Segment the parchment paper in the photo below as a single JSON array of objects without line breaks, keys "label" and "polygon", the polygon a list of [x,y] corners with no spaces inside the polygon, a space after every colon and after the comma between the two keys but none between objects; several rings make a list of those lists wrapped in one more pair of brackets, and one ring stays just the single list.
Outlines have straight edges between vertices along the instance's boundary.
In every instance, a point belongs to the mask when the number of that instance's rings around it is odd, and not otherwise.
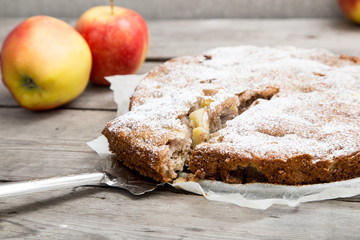
[{"label": "parchment paper", "polygon": [[[330,183],[298,186],[290,186],[261,183],[243,184],[227,184],[219,181],[201,180],[197,182],[189,182],[185,181],[186,177],[186,173],[181,173],[179,177],[171,184],[173,187],[185,190],[194,193],[202,195],[207,199],[235,204],[239,206],[260,209],[266,209],[270,207],[274,204],[279,204],[286,205],[290,207],[295,207],[304,202],[320,201],[330,199],[352,197],[360,194],[360,178],[351,179],[351,180]],[[106,78],[111,84],[111,88],[114,92],[114,99],[118,106],[118,115],[124,114],[128,110],[129,98],[136,86],[144,75],[124,75],[120,76],[113,76]],[[87,144],[100,155],[107,155],[111,154],[108,149],[107,139],[102,135],[96,139]]]}]

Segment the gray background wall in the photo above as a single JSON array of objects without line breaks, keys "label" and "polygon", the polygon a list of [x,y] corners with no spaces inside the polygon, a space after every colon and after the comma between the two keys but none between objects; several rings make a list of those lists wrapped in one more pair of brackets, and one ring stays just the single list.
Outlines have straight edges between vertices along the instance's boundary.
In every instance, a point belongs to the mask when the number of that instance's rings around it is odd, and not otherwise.
[{"label": "gray background wall", "polygon": [[[146,19],[169,19],[192,18],[287,18],[291,17],[296,18],[318,18],[343,17],[339,9],[336,0],[126,0],[115,0],[115,4],[133,9],[138,12]],[[109,4],[110,0],[0,0],[0,17],[25,17],[42,14],[57,17],[77,17],[88,8],[99,5]]]}]

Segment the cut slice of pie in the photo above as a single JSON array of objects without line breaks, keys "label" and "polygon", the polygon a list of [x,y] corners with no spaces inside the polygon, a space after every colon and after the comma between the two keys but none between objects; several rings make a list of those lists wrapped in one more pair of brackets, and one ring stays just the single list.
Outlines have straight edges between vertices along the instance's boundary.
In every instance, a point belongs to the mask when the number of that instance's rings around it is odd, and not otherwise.
[{"label": "cut slice of pie", "polygon": [[300,49],[292,47],[279,47],[275,48],[247,46],[214,49],[198,55],[176,58],[162,64],[147,74],[136,89],[131,99],[129,112],[109,122],[103,131],[109,142],[109,147],[119,161],[145,175],[159,181],[166,182],[172,181],[184,169],[191,171],[195,177],[218,180],[230,183],[265,182],[284,184],[306,184],[336,181],[360,176],[360,62],[357,57],[337,56],[324,49]]}]

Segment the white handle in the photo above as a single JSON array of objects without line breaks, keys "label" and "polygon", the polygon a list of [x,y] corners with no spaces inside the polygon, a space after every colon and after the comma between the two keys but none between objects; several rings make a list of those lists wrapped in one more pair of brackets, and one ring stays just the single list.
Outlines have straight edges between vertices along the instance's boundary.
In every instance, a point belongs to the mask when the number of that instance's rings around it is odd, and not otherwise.
[{"label": "white handle", "polygon": [[99,172],[93,173],[85,173],[81,174],[73,175],[62,176],[44,179],[39,179],[27,181],[0,184],[0,198],[25,194],[45,191],[66,188],[88,185],[97,185],[101,184],[105,176],[105,173]]}]

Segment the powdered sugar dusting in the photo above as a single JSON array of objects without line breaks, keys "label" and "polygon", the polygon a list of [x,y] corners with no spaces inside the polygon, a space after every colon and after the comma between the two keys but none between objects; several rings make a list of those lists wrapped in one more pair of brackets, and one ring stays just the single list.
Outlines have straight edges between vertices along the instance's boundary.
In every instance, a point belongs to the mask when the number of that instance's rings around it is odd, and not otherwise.
[{"label": "powdered sugar dusting", "polygon": [[313,156],[314,160],[325,159],[332,159],[336,157],[351,155],[355,152],[360,151],[360,100],[348,95],[347,101],[339,100],[337,97],[339,93],[332,91],[326,91],[324,92],[300,93],[294,94],[284,97],[278,97],[268,101],[263,101],[227,123],[227,127],[221,130],[219,136],[210,140],[210,143],[219,142],[225,146],[235,146],[235,151],[246,152],[251,152],[253,156],[262,159],[287,159],[299,155],[308,154]]},{"label": "powdered sugar dusting", "polygon": [[[219,135],[202,145],[211,148],[221,146],[225,149],[231,149],[241,153],[262,158],[284,159],[301,154],[311,154],[315,160],[330,159],[360,151],[360,67],[348,60],[342,59],[323,49],[301,49],[290,47],[269,48],[265,47],[242,46],[242,47],[217,48],[192,57],[181,57],[162,64],[147,75],[137,88],[133,96],[133,104],[130,112],[113,120],[109,126],[110,131],[119,132],[126,130],[145,128],[153,133],[152,138],[146,140],[149,144],[175,130],[182,133],[183,137],[188,131],[188,125],[182,119],[191,109],[198,108],[202,99],[212,99],[209,109],[210,113],[226,99],[248,90],[255,91],[262,90],[269,86],[279,88],[280,92],[270,100],[259,100],[246,111],[227,123],[227,127],[219,131]],[[216,90],[214,95],[209,96],[204,93],[204,89]]]}]

